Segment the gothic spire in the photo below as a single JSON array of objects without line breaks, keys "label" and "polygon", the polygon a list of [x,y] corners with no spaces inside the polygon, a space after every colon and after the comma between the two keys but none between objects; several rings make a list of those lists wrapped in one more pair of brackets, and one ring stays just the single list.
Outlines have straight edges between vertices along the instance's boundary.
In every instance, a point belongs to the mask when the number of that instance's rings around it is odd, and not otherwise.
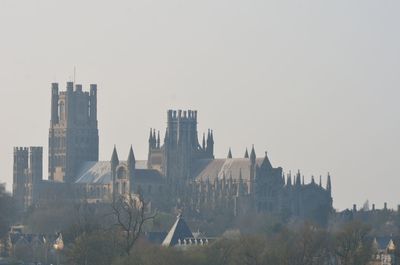
[{"label": "gothic spire", "polygon": [[287,176],[287,186],[291,186],[292,185],[291,174],[291,173],[290,170]]},{"label": "gothic spire", "polygon": [[112,167],[116,167],[119,163],[119,160],[116,147],[114,144],[114,147],[111,160],[112,166]]},{"label": "gothic spire", "polygon": [[248,159],[249,157],[248,150],[247,147],[244,155],[245,156],[243,157]]},{"label": "gothic spire", "polygon": [[298,172],[296,176],[296,185],[300,186],[301,184],[301,179],[300,170],[298,170]]},{"label": "gothic spire", "polygon": [[331,194],[331,187],[332,189],[331,184],[331,178],[329,173],[328,172],[327,182],[327,186],[326,187],[327,191]]},{"label": "gothic spire", "polygon": [[128,157],[127,163],[129,168],[134,168],[136,162],[134,154],[132,145],[131,145]]},{"label": "gothic spire", "polygon": [[206,148],[205,133],[203,133],[202,145],[202,149],[205,150]]},{"label": "gothic spire", "polygon": [[228,154],[227,158],[230,159],[232,159],[232,155],[231,148],[229,148]]},{"label": "gothic spire", "polygon": [[250,160],[252,164],[255,164],[256,162],[256,156],[255,152],[254,145],[252,145],[252,148],[250,156]]}]

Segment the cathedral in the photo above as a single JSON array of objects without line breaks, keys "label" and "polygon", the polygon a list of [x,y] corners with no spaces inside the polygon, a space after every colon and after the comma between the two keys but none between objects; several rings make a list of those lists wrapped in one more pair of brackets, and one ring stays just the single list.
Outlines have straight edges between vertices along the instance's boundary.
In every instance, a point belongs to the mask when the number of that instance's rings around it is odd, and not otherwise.
[{"label": "cathedral", "polygon": [[310,183],[304,183],[304,177],[300,172],[284,174],[282,167],[273,167],[267,154],[257,158],[254,145],[249,152],[247,148],[241,158],[233,158],[230,149],[226,158],[214,158],[214,132],[211,130],[199,136],[197,128],[198,111],[167,110],[167,127],[162,138],[159,131],[150,128],[148,143],[148,153],[147,160],[136,160],[132,145],[125,160],[121,159],[115,146],[109,161],[99,161],[99,137],[97,117],[97,85],[91,83],[89,92],[83,91],[82,85],[67,82],[66,91],[60,91],[58,83],[51,84],[51,117],[49,135],[48,180],[43,180],[43,147],[14,147],[14,156],[13,193],[22,211],[45,200],[55,200],[61,198],[67,200],[84,200],[90,203],[110,203],[118,196],[131,193],[140,194],[155,208],[167,211],[177,207],[189,212],[198,212],[204,209],[226,209],[236,216],[250,212],[277,213],[308,218],[323,212],[332,212],[331,181],[329,174],[323,186],[321,176],[317,184],[313,176]]}]

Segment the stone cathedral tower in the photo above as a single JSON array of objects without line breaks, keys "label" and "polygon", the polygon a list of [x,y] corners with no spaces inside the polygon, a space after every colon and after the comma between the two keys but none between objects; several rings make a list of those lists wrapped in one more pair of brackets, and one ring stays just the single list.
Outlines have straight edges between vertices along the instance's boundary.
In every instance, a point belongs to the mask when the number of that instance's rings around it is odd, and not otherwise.
[{"label": "stone cathedral tower", "polygon": [[163,152],[162,163],[162,171],[169,181],[176,181],[174,182],[186,181],[189,179],[191,172],[191,167],[194,161],[200,159],[214,159],[214,142],[212,130],[209,130],[207,138],[207,146],[205,143],[205,135],[203,135],[203,142],[201,146],[198,141],[197,120],[197,111],[184,111],[180,110],[176,111],[170,110],[167,113],[167,128],[163,147],[161,147]]},{"label": "stone cathedral tower", "polygon": [[99,142],[97,112],[97,85],[93,84],[90,85],[90,92],[82,92],[82,85],[75,85],[75,89],[73,82],[67,82],[67,91],[59,92],[58,83],[53,83],[51,90],[51,118],[49,134],[49,179],[54,181],[63,182],[73,182],[79,168],[84,161],[98,161],[99,153]]}]

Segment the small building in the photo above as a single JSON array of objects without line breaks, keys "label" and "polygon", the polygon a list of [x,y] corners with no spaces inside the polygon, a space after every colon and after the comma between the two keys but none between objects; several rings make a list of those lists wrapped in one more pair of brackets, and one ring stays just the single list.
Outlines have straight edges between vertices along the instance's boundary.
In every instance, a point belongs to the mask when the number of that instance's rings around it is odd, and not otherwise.
[{"label": "small building", "polygon": [[183,218],[182,214],[179,214],[176,221],[170,230],[162,243],[162,246],[169,247],[176,247],[182,249],[186,249],[192,246],[200,246],[207,245],[215,239],[205,237],[200,233],[193,233]]},{"label": "small building", "polygon": [[377,237],[373,239],[374,256],[370,264],[371,265],[392,265],[396,264],[395,254],[396,248],[396,247],[392,238],[390,237]]}]

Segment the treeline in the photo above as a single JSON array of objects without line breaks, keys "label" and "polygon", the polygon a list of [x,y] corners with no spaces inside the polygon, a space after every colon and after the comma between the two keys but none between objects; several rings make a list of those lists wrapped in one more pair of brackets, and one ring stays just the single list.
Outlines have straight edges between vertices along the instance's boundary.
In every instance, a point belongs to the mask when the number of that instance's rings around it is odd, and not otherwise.
[{"label": "treeline", "polygon": [[15,222],[17,218],[17,214],[14,200],[13,200],[12,196],[0,187],[0,239],[1,239],[6,235],[11,224]]},{"label": "treeline", "polygon": [[[195,231],[199,228],[207,233],[210,228],[217,228],[210,236],[218,238],[207,246],[190,247],[183,251],[177,248],[166,248],[148,243],[144,235],[145,231],[168,231],[175,220],[174,215],[159,212],[154,216],[152,212],[143,212],[145,203],[135,200],[120,200],[117,205],[80,203],[55,201],[37,205],[28,211],[22,220],[28,232],[33,233],[53,234],[62,231],[65,246],[61,253],[61,264],[81,265],[119,265],[186,264],[229,265],[233,264],[316,265],[347,264],[345,265],[367,264],[376,250],[371,246],[374,236],[384,228],[399,227],[400,221],[397,215],[379,214],[368,222],[356,219],[337,221],[325,228],[313,223],[268,215],[250,215],[234,218],[221,212],[220,214],[210,214],[201,219],[185,218],[191,228]],[[10,218],[0,215],[4,228],[12,222]],[[0,197],[0,207],[5,207],[5,202],[11,198],[8,194],[5,198]],[[147,219],[139,229],[135,224],[136,220],[140,222]],[[5,210],[12,212],[12,208],[6,206]],[[31,261],[29,257],[25,257],[25,261]],[[48,242],[49,249],[53,246]],[[43,256],[39,261],[46,260]]]},{"label": "treeline", "polygon": [[229,233],[207,246],[190,247],[185,250],[177,248],[168,248],[152,245],[143,240],[139,241],[133,249],[129,256],[121,250],[118,240],[122,240],[108,231],[97,231],[79,236],[65,253],[68,264],[119,265],[173,265],[178,264],[209,265],[255,265],[259,264],[284,265],[314,265],[331,264],[364,265],[373,257],[372,239],[368,237],[369,227],[359,222],[346,223],[339,231],[330,232],[307,223],[298,226],[290,229],[286,227],[279,231],[268,235],[240,235],[236,233]]}]

